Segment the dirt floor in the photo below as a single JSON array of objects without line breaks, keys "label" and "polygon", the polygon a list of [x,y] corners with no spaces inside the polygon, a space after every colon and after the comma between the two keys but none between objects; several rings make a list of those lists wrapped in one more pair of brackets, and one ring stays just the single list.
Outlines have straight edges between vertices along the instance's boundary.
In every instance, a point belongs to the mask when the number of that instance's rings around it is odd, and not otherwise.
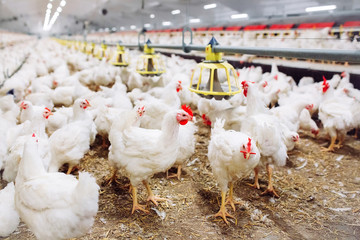
[{"label": "dirt floor", "polygon": [[[275,169],[274,178],[275,187],[280,196],[279,200],[269,196],[259,196],[267,185],[267,177],[263,168],[260,177],[261,190],[252,189],[245,183],[253,183],[253,176],[235,184],[234,190],[236,199],[243,202],[242,206],[237,206],[236,213],[229,210],[238,220],[229,219],[230,224],[226,225],[222,219],[212,217],[219,209],[220,191],[215,182],[206,156],[208,143],[210,136],[210,128],[199,122],[198,140],[195,153],[185,166],[181,181],[174,179],[167,180],[165,173],[159,173],[151,179],[150,184],[155,194],[170,199],[170,202],[161,202],[158,207],[148,202],[149,214],[138,212],[131,215],[132,199],[126,187],[128,180],[123,177],[119,177],[120,184],[114,183],[107,187],[105,180],[110,174],[110,168],[107,160],[108,150],[102,150],[100,137],[81,163],[81,169],[92,173],[101,187],[98,213],[91,232],[78,239],[221,239],[360,239],[360,141],[348,135],[344,147],[334,153],[321,152],[321,146],[328,146],[328,141],[320,134],[316,140],[308,133],[300,132],[300,141],[289,155],[287,166]],[[8,239],[36,239],[22,222],[18,229]],[[146,195],[144,187],[139,187],[140,203],[145,203]],[[1,189],[7,184],[2,180]]]}]

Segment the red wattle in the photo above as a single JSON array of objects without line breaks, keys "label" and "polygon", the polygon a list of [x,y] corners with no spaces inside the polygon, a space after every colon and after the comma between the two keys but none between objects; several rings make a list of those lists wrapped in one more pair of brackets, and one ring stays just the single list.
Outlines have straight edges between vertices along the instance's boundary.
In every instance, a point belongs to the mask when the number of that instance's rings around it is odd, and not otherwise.
[{"label": "red wattle", "polygon": [[179,123],[182,125],[186,125],[188,122],[188,120],[181,120]]}]

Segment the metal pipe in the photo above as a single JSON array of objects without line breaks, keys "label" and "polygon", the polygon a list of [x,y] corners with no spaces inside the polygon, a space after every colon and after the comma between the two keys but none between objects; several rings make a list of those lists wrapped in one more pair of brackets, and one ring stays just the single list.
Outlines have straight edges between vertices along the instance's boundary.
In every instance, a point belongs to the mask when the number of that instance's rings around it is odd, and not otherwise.
[{"label": "metal pipe", "polygon": [[334,61],[353,62],[360,63],[360,50],[342,50],[320,49],[307,49],[273,48],[249,47],[236,47],[222,46],[218,45],[213,47],[214,52],[234,53],[249,54],[261,56],[269,56],[286,57],[293,58],[306,59],[325,60]]},{"label": "metal pipe", "polygon": [[[347,62],[360,63],[360,50],[341,50],[321,49],[281,48],[248,47],[237,47],[216,45],[212,47],[214,52],[232,53],[248,54],[260,56],[271,56],[304,59],[324,60],[333,61]],[[194,51],[205,51],[206,46],[196,45],[189,44],[184,46],[180,45],[149,44],[148,46],[151,48],[158,48],[179,50]],[[136,44],[126,44],[120,43],[119,45],[126,47],[132,48],[136,48],[140,46]],[[107,45],[112,46],[116,46],[116,43],[106,43]],[[144,44],[140,44],[141,48]]]}]

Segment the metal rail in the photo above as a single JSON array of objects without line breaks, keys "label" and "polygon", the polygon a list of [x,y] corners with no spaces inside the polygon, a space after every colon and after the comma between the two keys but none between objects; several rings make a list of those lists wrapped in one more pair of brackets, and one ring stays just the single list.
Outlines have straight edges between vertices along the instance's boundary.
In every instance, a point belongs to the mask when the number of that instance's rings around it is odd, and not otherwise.
[{"label": "metal rail", "polygon": [[[312,49],[290,48],[276,48],[254,47],[241,47],[225,46],[217,45],[212,47],[214,52],[233,53],[247,54],[261,56],[270,56],[303,59],[308,59],[321,60],[343,62],[360,63],[360,50],[352,50]],[[193,51],[205,51],[206,46],[196,45],[192,45],[192,33],[191,29],[184,29],[182,35],[183,33],[182,41],[182,45],[175,45],[153,44],[152,43],[148,44],[148,47],[153,48],[171,49],[178,50],[182,50],[186,53]],[[138,39],[138,44],[125,44],[121,42],[117,43],[103,43],[109,46],[114,46],[118,45],[131,48],[138,48],[142,49],[144,47],[144,43],[140,43],[140,35],[143,35],[145,39],[145,32],[140,32]],[[185,32],[190,32],[191,39],[190,44],[185,44],[184,38]]]}]

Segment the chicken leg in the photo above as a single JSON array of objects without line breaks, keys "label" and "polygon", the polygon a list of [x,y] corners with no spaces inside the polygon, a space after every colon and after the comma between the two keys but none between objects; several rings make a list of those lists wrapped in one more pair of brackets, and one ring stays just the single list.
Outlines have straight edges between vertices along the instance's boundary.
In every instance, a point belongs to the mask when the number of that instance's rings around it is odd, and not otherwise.
[{"label": "chicken leg", "polygon": [[115,181],[116,183],[120,183],[117,181],[117,170],[116,168],[112,168],[111,173],[111,177],[106,180],[108,186],[110,185]]},{"label": "chicken leg", "polygon": [[258,179],[259,171],[259,167],[257,166],[254,168],[255,180],[254,184],[249,184],[248,182],[248,185],[257,189],[260,189],[260,187]]},{"label": "chicken leg", "polygon": [[233,198],[233,182],[230,182],[230,186],[229,195],[225,203],[225,205],[230,204],[233,210],[235,211],[235,205],[238,204],[243,204],[240,202],[235,202]]},{"label": "chicken leg", "polygon": [[181,177],[181,171],[182,173],[181,169],[181,165],[178,165],[177,172],[178,173],[174,174],[168,175],[168,170],[167,173],[167,179],[170,178],[177,177],[179,181]]},{"label": "chicken leg", "polygon": [[153,202],[157,207],[158,205],[157,201],[167,201],[170,199],[162,198],[158,197],[154,195],[147,181],[145,180],[144,179],[143,183],[147,191],[148,195],[147,201],[149,201]]},{"label": "chicken leg", "polygon": [[72,172],[74,168],[79,169],[79,167],[75,165],[71,164],[70,163],[66,174],[69,175],[67,174],[71,174],[71,172]]},{"label": "chicken leg", "polygon": [[327,151],[325,152],[334,151],[336,138],[337,138],[336,136],[332,136],[331,139],[331,140],[330,144],[328,148],[324,148],[324,147],[320,150],[322,151]]},{"label": "chicken leg", "polygon": [[146,206],[144,205],[140,205],[137,200],[137,189],[136,187],[131,185],[132,187],[133,204],[132,210],[131,214],[133,214],[135,210],[139,210],[145,212],[145,213],[149,213],[149,211],[144,208]]},{"label": "chicken leg", "polygon": [[221,191],[221,204],[220,209],[218,213],[213,216],[216,217],[222,217],[225,222],[225,223],[229,225],[229,223],[226,218],[227,217],[229,217],[235,219],[235,217],[229,214],[226,209],[225,205],[226,191]]},{"label": "chicken leg", "polygon": [[345,134],[343,134],[341,133],[338,138],[339,142],[338,140],[338,144],[336,144],[335,143],[334,148],[336,148],[340,149],[343,145],[345,138]]},{"label": "chicken leg", "polygon": [[279,196],[275,191],[273,187],[272,180],[272,172],[273,170],[271,166],[269,165],[271,164],[267,164],[266,167],[268,175],[268,185],[267,190],[266,190],[262,193],[260,194],[263,195],[268,195],[268,194],[276,197],[279,198]]}]

